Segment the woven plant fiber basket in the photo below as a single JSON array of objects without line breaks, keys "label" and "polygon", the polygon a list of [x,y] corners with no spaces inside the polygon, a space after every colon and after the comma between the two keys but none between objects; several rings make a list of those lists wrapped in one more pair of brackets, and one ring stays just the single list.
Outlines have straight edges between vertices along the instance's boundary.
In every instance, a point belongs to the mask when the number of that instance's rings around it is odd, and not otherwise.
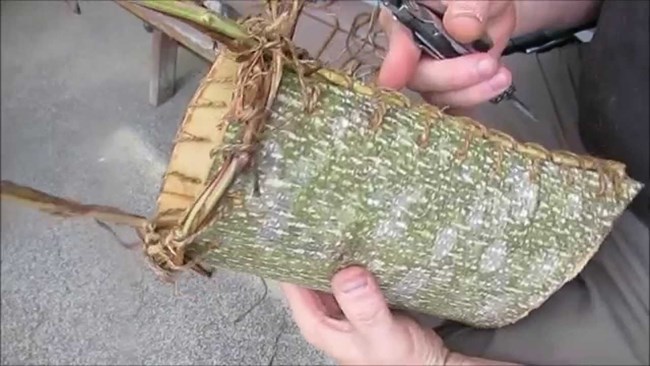
[{"label": "woven plant fiber basket", "polygon": [[[3,181],[3,197],[38,202],[41,209],[59,214],[66,210],[118,223],[139,224],[145,254],[159,267],[170,271],[199,264],[203,271],[221,267],[328,291],[330,278],[338,269],[355,264],[365,266],[375,275],[390,304],[479,327],[501,327],[521,319],[579,273],[598,248],[616,220],[642,186],[628,177],[622,164],[564,152],[550,152],[538,145],[518,143],[507,135],[486,129],[471,119],[451,116],[430,105],[413,106],[403,95],[368,86],[334,70],[320,69],[305,79],[313,89],[313,107],[305,111],[298,74],[289,70],[284,72],[264,130],[250,160],[235,174],[224,168],[230,152],[241,144],[242,125],[226,117],[235,93],[239,62],[230,52],[221,52],[190,102],[173,145],[171,159],[161,185],[156,212],[149,220],[123,217],[121,212],[76,204]],[[223,176],[233,177],[224,183]]]}]

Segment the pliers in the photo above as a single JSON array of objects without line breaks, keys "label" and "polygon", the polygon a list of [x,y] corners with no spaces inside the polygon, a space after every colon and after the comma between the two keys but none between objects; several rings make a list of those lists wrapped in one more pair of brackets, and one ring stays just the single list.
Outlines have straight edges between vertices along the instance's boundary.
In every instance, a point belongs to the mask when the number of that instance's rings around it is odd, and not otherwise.
[{"label": "pliers", "polygon": [[[454,40],[444,29],[441,15],[413,0],[381,0],[382,4],[392,13],[394,18],[405,26],[411,31],[418,46],[431,57],[435,59],[449,59],[472,53],[488,51],[492,46],[492,42],[486,37],[469,44],[462,44]],[[514,106],[532,120],[538,121],[530,111],[515,95],[516,87],[512,84],[504,92],[490,100],[493,104],[497,104],[504,100],[509,100],[513,102]]]}]

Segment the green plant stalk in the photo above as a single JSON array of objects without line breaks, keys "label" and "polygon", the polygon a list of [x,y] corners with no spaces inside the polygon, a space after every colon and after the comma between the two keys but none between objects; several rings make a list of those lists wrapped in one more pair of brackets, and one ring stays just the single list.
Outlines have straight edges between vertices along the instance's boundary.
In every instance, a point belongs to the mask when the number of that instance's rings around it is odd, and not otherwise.
[{"label": "green plant stalk", "polygon": [[157,11],[176,17],[190,21],[209,29],[234,40],[246,40],[249,36],[237,23],[230,19],[224,17],[209,10],[196,5],[173,0],[134,0],[132,2]]}]

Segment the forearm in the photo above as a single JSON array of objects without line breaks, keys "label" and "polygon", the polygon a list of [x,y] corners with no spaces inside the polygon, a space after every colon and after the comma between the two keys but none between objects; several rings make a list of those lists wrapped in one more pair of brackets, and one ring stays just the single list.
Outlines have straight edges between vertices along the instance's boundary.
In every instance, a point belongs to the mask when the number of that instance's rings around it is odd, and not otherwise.
[{"label": "forearm", "polygon": [[556,29],[573,27],[591,21],[597,17],[600,9],[601,0],[566,0],[562,1],[556,0],[518,0],[515,4],[517,15],[517,21],[514,36],[517,36],[549,28]]}]

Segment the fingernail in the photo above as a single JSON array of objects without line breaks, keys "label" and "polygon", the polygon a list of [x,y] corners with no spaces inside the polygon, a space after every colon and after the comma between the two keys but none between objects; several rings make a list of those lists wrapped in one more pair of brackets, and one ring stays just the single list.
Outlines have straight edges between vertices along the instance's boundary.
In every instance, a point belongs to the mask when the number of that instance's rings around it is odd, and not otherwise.
[{"label": "fingernail", "polygon": [[357,292],[366,288],[368,282],[366,277],[367,276],[363,275],[362,276],[358,276],[348,280],[342,286],[342,291],[347,294],[354,293],[352,292]]},{"label": "fingernail", "polygon": [[482,60],[477,64],[477,69],[480,76],[484,77],[488,77],[493,75],[497,65],[495,61],[491,58],[487,58]]},{"label": "fingernail", "polygon": [[509,80],[505,72],[500,72],[492,78],[489,82],[490,87],[495,91],[505,89],[508,85]]},{"label": "fingernail", "polygon": [[463,18],[475,20],[479,22],[479,23],[483,23],[483,18],[480,16],[475,12],[471,10],[456,10],[453,14],[454,19],[455,18]]}]

